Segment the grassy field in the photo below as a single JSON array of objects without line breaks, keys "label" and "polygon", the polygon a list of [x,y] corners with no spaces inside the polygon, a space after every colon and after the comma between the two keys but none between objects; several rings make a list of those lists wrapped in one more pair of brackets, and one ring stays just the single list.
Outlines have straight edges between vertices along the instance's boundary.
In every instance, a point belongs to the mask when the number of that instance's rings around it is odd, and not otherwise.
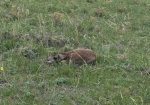
[{"label": "grassy field", "polygon": [[[4,70],[0,70],[0,105],[150,105],[150,36],[150,0],[0,0],[0,66],[4,68]],[[44,62],[50,53],[55,52],[61,52],[71,50],[82,46],[87,46],[96,52],[97,56],[96,65],[78,65],[58,64],[46,65]]]}]

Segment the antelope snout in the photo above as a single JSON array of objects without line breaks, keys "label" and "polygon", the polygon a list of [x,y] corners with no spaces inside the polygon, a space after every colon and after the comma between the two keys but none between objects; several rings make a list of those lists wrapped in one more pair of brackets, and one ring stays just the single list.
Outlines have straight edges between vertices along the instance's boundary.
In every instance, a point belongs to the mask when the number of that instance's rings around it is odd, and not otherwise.
[{"label": "antelope snout", "polygon": [[49,61],[47,58],[45,61],[46,64],[51,64],[52,62],[53,61]]}]

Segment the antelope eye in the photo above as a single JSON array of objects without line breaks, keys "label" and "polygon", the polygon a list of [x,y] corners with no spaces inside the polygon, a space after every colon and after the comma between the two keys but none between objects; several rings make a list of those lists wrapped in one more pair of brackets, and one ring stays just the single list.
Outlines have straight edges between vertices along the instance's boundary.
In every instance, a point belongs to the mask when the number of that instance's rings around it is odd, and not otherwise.
[{"label": "antelope eye", "polygon": [[57,58],[58,57],[54,56],[54,60],[57,60]]}]

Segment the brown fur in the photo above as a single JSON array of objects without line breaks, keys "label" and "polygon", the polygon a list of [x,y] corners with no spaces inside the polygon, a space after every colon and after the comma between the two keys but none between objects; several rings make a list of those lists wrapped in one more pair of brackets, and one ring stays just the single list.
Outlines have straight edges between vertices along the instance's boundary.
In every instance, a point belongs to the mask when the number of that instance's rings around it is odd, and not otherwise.
[{"label": "brown fur", "polygon": [[93,63],[96,59],[96,54],[91,49],[85,48],[80,48],[66,52],[57,54],[52,54],[52,55],[48,57],[47,63],[51,63],[55,61],[60,61],[58,60],[62,61],[60,60],[65,60],[70,63],[74,63],[79,64],[88,63],[86,64]]}]

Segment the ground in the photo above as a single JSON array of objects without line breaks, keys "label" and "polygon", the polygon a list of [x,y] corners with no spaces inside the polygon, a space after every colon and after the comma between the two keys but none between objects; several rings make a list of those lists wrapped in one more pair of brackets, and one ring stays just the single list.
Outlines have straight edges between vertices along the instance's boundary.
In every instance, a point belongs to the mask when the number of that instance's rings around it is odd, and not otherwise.
[{"label": "ground", "polygon": [[[150,0],[0,0],[0,68],[4,67],[0,71],[0,105],[150,105],[150,83],[149,85],[150,77],[149,75],[150,71],[150,20]],[[69,65],[66,63],[57,63],[50,65],[44,63],[49,54],[56,52],[61,52],[71,50],[78,47],[88,47],[95,51],[97,55],[97,59],[95,65]]]}]

